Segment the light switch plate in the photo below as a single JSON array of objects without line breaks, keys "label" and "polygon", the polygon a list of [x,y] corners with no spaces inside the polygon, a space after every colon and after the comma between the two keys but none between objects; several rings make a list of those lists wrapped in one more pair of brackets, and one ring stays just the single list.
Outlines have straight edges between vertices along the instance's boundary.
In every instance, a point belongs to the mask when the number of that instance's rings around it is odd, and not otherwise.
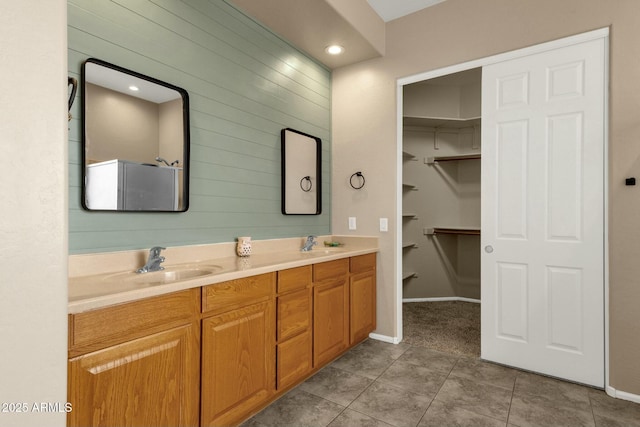
[{"label": "light switch plate", "polygon": [[349,230],[356,230],[356,217],[349,217],[348,220],[348,224]]},{"label": "light switch plate", "polygon": [[379,226],[381,232],[387,232],[388,230],[388,218],[380,218],[379,220],[380,226],[380,228]]}]

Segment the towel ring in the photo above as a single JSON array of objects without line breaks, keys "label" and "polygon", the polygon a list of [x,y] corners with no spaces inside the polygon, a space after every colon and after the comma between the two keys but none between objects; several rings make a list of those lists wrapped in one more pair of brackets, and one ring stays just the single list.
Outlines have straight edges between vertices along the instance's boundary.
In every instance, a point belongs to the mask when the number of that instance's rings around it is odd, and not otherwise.
[{"label": "towel ring", "polygon": [[[307,192],[311,191],[312,187],[312,182],[310,176],[304,176],[300,181],[300,186],[302,190],[302,191]],[[308,186],[306,186],[303,184],[306,180],[308,182]]]},{"label": "towel ring", "polygon": [[[363,188],[365,184],[365,178],[360,170],[351,175],[350,179],[350,183],[351,187],[357,190]],[[358,181],[361,179],[361,184],[358,186],[354,185],[353,180],[354,182],[354,177],[356,177],[360,178]]]}]

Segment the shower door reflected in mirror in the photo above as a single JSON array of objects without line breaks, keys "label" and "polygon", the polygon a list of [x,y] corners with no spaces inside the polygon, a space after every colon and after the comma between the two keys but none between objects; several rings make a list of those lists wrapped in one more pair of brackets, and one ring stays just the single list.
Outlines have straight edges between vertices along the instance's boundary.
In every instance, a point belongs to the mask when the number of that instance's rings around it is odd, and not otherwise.
[{"label": "shower door reflected in mirror", "polygon": [[185,212],[188,208],[189,154],[189,108],[187,92],[183,89],[141,74],[91,57],[83,66],[82,96],[83,106],[83,187],[82,204],[85,209],[92,210]]}]

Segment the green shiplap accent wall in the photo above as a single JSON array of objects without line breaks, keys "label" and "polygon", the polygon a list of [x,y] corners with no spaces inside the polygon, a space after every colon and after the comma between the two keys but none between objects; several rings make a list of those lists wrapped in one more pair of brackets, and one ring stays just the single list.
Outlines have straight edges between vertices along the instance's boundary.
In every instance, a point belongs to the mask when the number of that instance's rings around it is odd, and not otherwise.
[{"label": "green shiplap accent wall", "polygon": [[[80,79],[82,63],[89,57],[95,57],[156,78],[186,89],[190,95],[191,139],[190,205],[186,213],[125,213],[84,211],[81,206],[81,159],[82,141],[80,92],[72,109],[73,118],[69,124],[69,246],[71,254],[146,248],[156,245],[175,246],[233,241],[238,236],[250,235],[256,240],[330,233],[331,144],[330,135],[331,74],[328,70],[222,0],[69,0],[68,5],[68,45],[69,75]],[[286,126],[322,138],[322,214],[317,216],[286,216],[281,214],[280,131]]]}]

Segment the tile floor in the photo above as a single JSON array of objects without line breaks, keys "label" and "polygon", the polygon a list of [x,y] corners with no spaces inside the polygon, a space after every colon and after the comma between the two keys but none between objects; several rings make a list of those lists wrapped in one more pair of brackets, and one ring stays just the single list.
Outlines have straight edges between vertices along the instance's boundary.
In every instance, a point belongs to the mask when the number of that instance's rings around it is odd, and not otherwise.
[{"label": "tile floor", "polygon": [[475,358],[440,352],[431,349],[405,344],[393,345],[369,339],[351,350],[244,423],[242,427],[275,426],[309,427],[318,426],[342,427],[367,426],[377,427],[390,426],[508,426],[512,427],[543,426],[640,426],[640,404],[610,398],[602,391],[488,363]]}]

